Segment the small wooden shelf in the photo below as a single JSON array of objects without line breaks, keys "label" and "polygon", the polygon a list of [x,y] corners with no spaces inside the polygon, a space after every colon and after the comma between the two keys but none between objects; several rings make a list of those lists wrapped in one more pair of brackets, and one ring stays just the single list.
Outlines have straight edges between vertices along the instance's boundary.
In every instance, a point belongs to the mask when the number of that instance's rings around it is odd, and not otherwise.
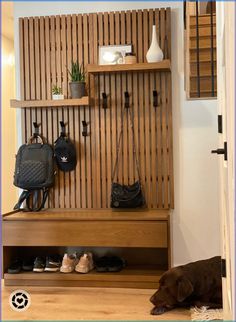
[{"label": "small wooden shelf", "polygon": [[139,267],[128,267],[119,272],[109,273],[111,272],[102,273],[96,272],[96,270],[91,271],[87,274],[82,274],[74,272],[73,273],[65,274],[59,272],[55,273],[46,272],[42,273],[27,272],[23,272],[18,274],[11,274],[5,273],[4,276],[5,281],[5,285],[28,285],[32,286],[36,285],[45,286],[77,286],[112,287],[124,287],[157,288],[160,277],[164,272],[156,267],[146,267],[143,266]]},{"label": "small wooden shelf", "polygon": [[107,65],[97,65],[91,64],[87,65],[87,72],[91,74],[108,73],[130,72],[140,72],[169,71],[171,70],[171,65],[170,60],[163,60],[163,61],[156,63],[145,63],[127,64]]},{"label": "small wooden shelf", "polygon": [[42,107],[54,107],[75,106],[84,106],[89,105],[89,100],[88,96],[85,96],[79,99],[73,99],[53,100],[27,100],[23,101],[12,99],[10,102],[10,106],[14,108],[26,108],[35,107],[33,108]]}]

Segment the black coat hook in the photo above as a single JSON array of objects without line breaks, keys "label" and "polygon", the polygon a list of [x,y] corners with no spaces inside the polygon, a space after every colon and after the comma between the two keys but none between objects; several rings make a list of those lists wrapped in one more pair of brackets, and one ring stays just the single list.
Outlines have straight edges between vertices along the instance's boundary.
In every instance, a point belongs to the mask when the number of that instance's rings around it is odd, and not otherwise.
[{"label": "black coat hook", "polygon": [[158,92],[155,90],[153,90],[153,107],[158,107]]},{"label": "black coat hook", "polygon": [[124,103],[125,108],[129,108],[130,106],[129,98],[129,94],[126,90],[124,93],[125,99],[125,105]]},{"label": "black coat hook", "polygon": [[88,134],[87,130],[88,124],[84,119],[82,122],[83,129],[82,130],[82,134],[83,136],[87,136]]},{"label": "black coat hook", "polygon": [[65,123],[62,121],[60,121],[61,131],[61,135],[60,133],[61,137],[65,137],[66,136],[65,129]]},{"label": "black coat hook", "polygon": [[36,138],[39,136],[39,127],[40,125],[36,123],[38,122],[33,122],[34,130],[33,136]]},{"label": "black coat hook", "polygon": [[102,106],[105,110],[107,107],[107,95],[104,91],[102,94]]}]

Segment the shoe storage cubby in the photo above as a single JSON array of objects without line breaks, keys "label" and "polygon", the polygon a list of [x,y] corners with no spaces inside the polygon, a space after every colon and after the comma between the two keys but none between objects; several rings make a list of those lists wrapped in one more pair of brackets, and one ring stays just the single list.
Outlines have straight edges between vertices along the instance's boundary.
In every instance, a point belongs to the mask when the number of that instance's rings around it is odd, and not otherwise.
[{"label": "shoe storage cubby", "polygon": [[[161,274],[171,266],[170,223],[170,209],[174,207],[174,188],[172,134],[171,67],[171,12],[169,8],[155,9],[39,17],[27,17],[19,19],[19,33],[21,92],[20,100],[12,101],[12,107],[22,108],[22,137],[24,142],[33,135],[33,122],[40,124],[39,131],[48,143],[53,144],[60,134],[60,120],[66,124],[66,132],[76,147],[77,157],[77,165],[75,170],[68,173],[57,171],[55,185],[50,189],[46,210],[35,213],[19,212],[3,215],[3,239],[4,275],[5,285],[34,285],[131,287],[156,288]],[[67,248],[93,249],[95,253],[108,249],[125,258],[128,264],[121,272],[104,274],[93,271],[87,274],[32,273],[7,274],[7,268],[13,258],[19,254],[34,254],[36,250],[44,255],[48,252],[56,251],[63,255]],[[129,99],[129,108],[134,121],[134,132],[140,169],[141,181],[147,208],[117,211],[110,209],[111,177],[116,158],[116,146],[122,123],[124,128],[121,148],[120,167],[115,180],[122,184],[133,184],[137,179],[132,142],[132,132],[124,112],[125,97]],[[99,65],[99,46],[120,45],[132,44],[132,49],[137,58],[137,64],[109,66]],[[78,101],[70,101],[69,82],[67,69],[73,60],[84,64],[87,74],[87,96]],[[164,61],[157,63],[147,63],[146,56],[151,41],[153,25],[156,25],[159,42],[164,54]],[[52,102],[52,85],[61,86],[65,99],[59,102]],[[86,135],[83,135],[83,124],[87,125]],[[104,105],[103,97],[107,98]]]},{"label": "shoe storage cubby", "polygon": [[[4,254],[5,265],[4,270],[5,285],[13,286],[18,285],[65,286],[80,286],[115,287],[124,287],[155,288],[158,286],[159,275],[168,268],[168,257],[167,252],[163,249],[151,249],[139,248],[135,249],[123,248],[107,248],[85,247],[75,247],[71,248],[65,247],[5,247]],[[84,251],[91,251],[95,261],[102,256],[118,256],[126,261],[126,266],[119,272],[97,272],[96,268],[86,274],[74,272],[70,273],[52,272],[26,272],[22,270],[16,274],[9,274],[7,271],[9,264],[17,258],[21,260],[30,259],[34,259],[38,256],[44,257],[56,254],[63,256],[65,252],[70,253],[75,252],[82,255]]]}]

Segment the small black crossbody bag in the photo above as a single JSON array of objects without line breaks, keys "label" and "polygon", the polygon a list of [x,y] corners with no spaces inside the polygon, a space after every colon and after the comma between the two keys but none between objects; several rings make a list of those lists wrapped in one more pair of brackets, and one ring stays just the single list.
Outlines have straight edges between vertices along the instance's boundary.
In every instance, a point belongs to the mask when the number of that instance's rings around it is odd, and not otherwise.
[{"label": "small black crossbody bag", "polygon": [[[145,199],[142,191],[139,164],[136,151],[135,144],[134,129],[132,116],[129,107],[127,113],[130,119],[132,136],[133,146],[133,152],[138,176],[138,180],[134,184],[130,185],[123,185],[117,182],[114,182],[115,176],[117,172],[119,164],[119,154],[122,140],[123,128],[123,122],[122,122],[120,135],[119,136],[117,147],[117,153],[116,160],[113,171],[112,175],[111,198],[111,202],[110,204],[111,208],[136,208],[141,207],[145,205]],[[124,111],[123,114],[124,116]]]}]

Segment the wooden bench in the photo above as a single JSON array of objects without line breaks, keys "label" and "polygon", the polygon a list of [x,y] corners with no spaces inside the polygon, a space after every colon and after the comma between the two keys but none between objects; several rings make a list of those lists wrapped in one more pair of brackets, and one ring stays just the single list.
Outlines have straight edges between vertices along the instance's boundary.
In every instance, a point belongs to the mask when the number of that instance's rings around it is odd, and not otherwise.
[{"label": "wooden bench", "polygon": [[[161,274],[170,266],[169,215],[169,210],[114,211],[110,209],[52,209],[46,211],[35,213],[18,212],[4,215],[2,224],[3,234],[3,245],[4,275],[5,285],[76,286],[126,287],[149,288],[156,288]],[[8,274],[7,269],[11,261],[17,254],[21,256],[25,254],[35,256],[48,254],[55,252],[62,254],[66,251],[67,247],[82,247],[86,249],[94,247],[95,249],[112,247],[112,251],[123,257],[127,260],[127,267],[118,273],[97,273],[95,270],[87,274],[73,273],[69,274],[55,273],[44,273],[40,274],[32,273]]]}]

